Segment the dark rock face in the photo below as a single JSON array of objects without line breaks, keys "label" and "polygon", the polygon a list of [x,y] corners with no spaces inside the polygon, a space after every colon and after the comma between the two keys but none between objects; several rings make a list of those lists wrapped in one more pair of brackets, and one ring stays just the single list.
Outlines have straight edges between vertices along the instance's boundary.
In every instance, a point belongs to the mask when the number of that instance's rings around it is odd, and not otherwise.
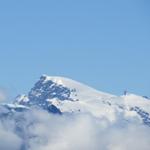
[{"label": "dark rock face", "polygon": [[134,107],[129,110],[134,111],[142,118],[144,124],[148,125],[150,128],[150,114],[148,113],[136,106],[137,107]]},{"label": "dark rock face", "polygon": [[62,85],[60,85],[50,80],[46,81],[46,78],[42,76],[40,79],[31,90],[28,95],[28,99],[29,98],[31,102],[36,103],[36,101],[44,101],[48,99],[51,99],[56,98],[60,100],[71,100],[70,96],[71,92],[71,90],[69,88],[65,87]]},{"label": "dark rock face", "polygon": [[51,104],[52,103],[47,100],[55,98],[60,100],[62,101],[67,100],[72,101],[74,100],[70,98],[71,92],[73,92],[74,91],[62,85],[56,83],[51,80],[47,80],[46,76],[41,76],[40,80],[38,81],[30,91],[26,97],[28,98],[28,101],[24,101],[24,98],[21,100],[17,102],[17,104],[26,105],[24,106],[33,107],[39,107],[43,109],[48,111],[49,112],[61,114],[61,111],[55,106]]},{"label": "dark rock face", "polygon": [[63,101],[64,100],[73,100],[70,97],[72,90],[62,85],[60,85],[50,80],[46,80],[46,78],[45,76],[41,76],[40,80],[36,83],[29,93],[27,97],[29,99],[28,101],[24,101],[22,100],[18,102],[19,104],[24,105],[30,107],[35,106],[33,107],[38,107],[43,108],[43,109],[48,111],[49,112],[61,114],[61,111],[55,106],[51,104],[48,100],[49,99],[57,98],[58,99]]}]

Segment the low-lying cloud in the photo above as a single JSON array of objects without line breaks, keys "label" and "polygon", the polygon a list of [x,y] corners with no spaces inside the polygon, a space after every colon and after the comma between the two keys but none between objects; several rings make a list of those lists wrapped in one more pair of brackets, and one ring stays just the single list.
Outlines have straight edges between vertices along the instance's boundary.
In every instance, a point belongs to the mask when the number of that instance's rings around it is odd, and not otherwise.
[{"label": "low-lying cloud", "polygon": [[15,117],[18,118],[22,115],[24,116],[21,122],[17,122],[20,130],[16,130],[16,120],[5,120],[1,120],[0,129],[0,149],[5,150],[66,150],[128,150],[149,150],[150,144],[150,128],[144,125],[134,124],[130,123],[122,126],[119,121],[111,123],[105,118],[102,119],[96,118],[89,114],[59,115],[54,115],[43,111],[36,110],[31,112],[27,112],[24,114],[17,114]]},{"label": "low-lying cloud", "polygon": [[20,149],[22,142],[20,138],[18,137],[16,133],[15,133],[11,130],[12,128],[11,126],[10,129],[6,128],[0,123],[0,150],[20,150]]}]

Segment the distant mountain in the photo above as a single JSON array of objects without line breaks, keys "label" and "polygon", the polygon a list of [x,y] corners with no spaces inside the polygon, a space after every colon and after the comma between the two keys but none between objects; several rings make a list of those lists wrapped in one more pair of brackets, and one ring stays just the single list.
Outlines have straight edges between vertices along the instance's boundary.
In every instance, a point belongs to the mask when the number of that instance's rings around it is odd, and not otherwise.
[{"label": "distant mountain", "polygon": [[18,96],[14,102],[15,105],[21,105],[27,107],[31,107],[29,108],[36,107],[41,108],[48,111],[49,112],[61,114],[70,113],[87,113],[87,112],[96,117],[106,117],[109,121],[113,121],[113,118],[114,120],[116,114],[125,113],[123,114],[127,117],[126,120],[131,121],[133,120],[131,119],[137,117],[139,120],[139,122],[142,122],[147,125],[150,126],[150,101],[147,101],[147,99],[141,96],[138,96],[133,94],[129,94],[121,96],[117,96],[102,92],[96,90],[92,88],[80,83],[70,79],[62,77],[51,77],[46,75],[42,75],[40,78],[28,94],[29,95],[22,95]]},{"label": "distant mountain", "polygon": [[[98,91],[90,87],[83,84],[67,78],[61,77],[51,77],[46,75],[42,75],[39,80],[35,83],[34,87],[31,89],[27,95],[21,95],[17,96],[15,100],[10,104],[0,104],[0,130],[2,125],[6,130],[10,130],[19,137],[22,141],[21,148],[20,146],[19,150],[27,150],[32,147],[31,142],[39,143],[44,140],[45,133],[44,131],[44,135],[39,135],[39,130],[44,130],[40,127],[37,132],[32,132],[32,129],[39,125],[44,116],[41,117],[42,113],[39,111],[44,111],[49,115],[54,114],[59,117],[66,116],[70,118],[75,116],[86,115],[87,114],[98,121],[103,122],[103,118],[111,125],[115,126],[119,128],[123,128],[128,125],[133,124],[141,126],[150,127],[150,102],[147,98],[133,94],[126,93],[126,94],[121,96],[117,96],[110,94]],[[48,126],[47,132],[51,131]],[[45,126],[46,123],[43,120],[42,122]],[[95,148],[94,150],[99,150],[99,148]],[[55,120],[57,125],[57,120],[53,119]],[[54,124],[51,121],[50,124]],[[7,147],[7,143],[5,146]],[[5,150],[6,148],[2,148]]]}]

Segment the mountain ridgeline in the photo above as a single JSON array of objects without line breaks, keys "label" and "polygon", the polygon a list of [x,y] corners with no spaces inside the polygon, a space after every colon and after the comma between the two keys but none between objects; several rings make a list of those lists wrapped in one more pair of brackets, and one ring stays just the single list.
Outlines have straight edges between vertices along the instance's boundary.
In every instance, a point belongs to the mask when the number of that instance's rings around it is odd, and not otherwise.
[{"label": "mountain ridgeline", "polygon": [[[126,121],[134,121],[135,119],[139,121],[139,123],[144,124],[150,127],[150,101],[143,97],[132,94],[128,94],[121,96],[117,96],[102,92],[96,90],[90,87],[76,81],[67,78],[61,77],[51,77],[46,75],[42,75],[39,80],[35,83],[34,87],[29,91],[28,95],[19,95],[12,104],[2,104],[0,108],[0,116],[17,112],[30,111],[33,109],[41,109],[50,113],[63,115],[64,114],[72,114],[85,113],[89,113],[95,117],[106,117],[110,121],[114,121],[114,116],[117,115],[122,114],[127,117],[122,120]],[[5,107],[5,111],[1,111],[4,109]],[[3,113],[6,111],[8,113]]]}]

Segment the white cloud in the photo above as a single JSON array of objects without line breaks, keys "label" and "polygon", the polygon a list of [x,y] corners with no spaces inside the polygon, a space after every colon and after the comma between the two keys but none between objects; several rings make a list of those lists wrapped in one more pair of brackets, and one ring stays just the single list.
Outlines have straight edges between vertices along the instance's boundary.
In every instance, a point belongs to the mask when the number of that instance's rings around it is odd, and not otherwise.
[{"label": "white cloud", "polygon": [[30,142],[30,146],[31,146],[30,150],[47,150],[51,149],[56,150],[108,150],[127,150],[125,149],[132,150],[149,150],[150,142],[150,133],[149,135],[150,130],[148,127],[131,124],[123,127],[119,126],[119,124],[111,124],[105,119],[101,120],[94,117],[88,114],[76,115],[71,118],[68,116],[60,116],[48,115],[42,112],[35,113],[38,117],[38,123],[32,129],[32,133],[38,135],[36,140],[32,139]]},{"label": "white cloud", "polygon": [[[61,115],[63,116],[48,114],[47,112],[39,111],[35,111],[24,114],[24,120],[23,127],[27,135],[31,138],[26,138],[26,142],[27,142],[29,146],[28,150],[128,150],[149,150],[150,144],[150,128],[146,126],[137,124],[133,124],[131,123],[124,126],[120,125],[120,119],[117,119],[117,123],[110,123],[106,118],[100,119],[96,118],[89,114],[67,115]],[[4,127],[0,127],[0,149],[9,150],[8,144],[11,148],[11,150],[17,150],[21,144],[21,140],[14,131],[12,127],[14,126],[13,123],[7,122],[7,129],[10,128],[9,132],[5,132]],[[34,124],[30,123],[34,121]],[[6,129],[6,123],[5,126]]]},{"label": "white cloud", "polygon": [[0,126],[0,150],[20,150],[21,146],[21,139],[11,130],[12,128],[13,127],[9,126],[10,127],[9,129],[4,127],[1,123]]}]

